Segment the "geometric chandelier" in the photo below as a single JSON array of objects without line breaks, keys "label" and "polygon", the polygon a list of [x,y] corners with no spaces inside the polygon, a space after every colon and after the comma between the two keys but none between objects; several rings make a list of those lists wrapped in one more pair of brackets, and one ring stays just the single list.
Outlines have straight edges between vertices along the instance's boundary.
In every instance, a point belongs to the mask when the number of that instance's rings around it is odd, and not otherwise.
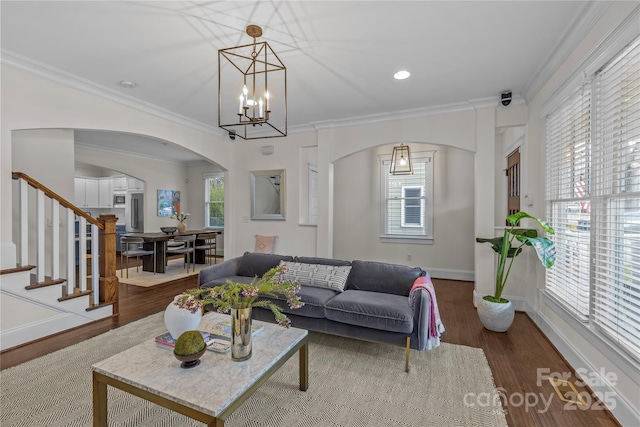
[{"label": "geometric chandelier", "polygon": [[252,44],[218,50],[218,125],[227,131],[232,140],[238,137],[246,140],[264,138],[282,137],[287,135],[287,103],[286,68],[267,42],[256,43],[256,38],[262,36],[262,28],[256,25],[248,25],[245,32],[254,39]]},{"label": "geometric chandelier", "polygon": [[410,150],[409,146],[405,146],[403,143],[399,146],[395,146],[393,149],[390,168],[390,175],[409,175],[413,174],[412,161]]}]

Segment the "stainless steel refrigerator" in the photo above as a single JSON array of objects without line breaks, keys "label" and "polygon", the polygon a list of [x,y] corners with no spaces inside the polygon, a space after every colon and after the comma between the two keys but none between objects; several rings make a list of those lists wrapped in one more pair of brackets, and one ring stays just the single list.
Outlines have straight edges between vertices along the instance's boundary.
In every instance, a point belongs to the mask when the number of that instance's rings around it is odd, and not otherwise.
[{"label": "stainless steel refrigerator", "polygon": [[131,193],[128,198],[125,211],[126,221],[126,232],[144,232],[144,193]]}]

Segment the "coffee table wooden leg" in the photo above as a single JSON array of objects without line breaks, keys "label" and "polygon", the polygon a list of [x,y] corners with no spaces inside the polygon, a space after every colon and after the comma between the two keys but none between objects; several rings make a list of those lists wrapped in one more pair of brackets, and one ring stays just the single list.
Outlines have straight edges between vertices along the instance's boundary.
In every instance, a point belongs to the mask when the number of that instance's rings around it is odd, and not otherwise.
[{"label": "coffee table wooden leg", "polygon": [[308,364],[308,342],[304,342],[306,343],[300,348],[299,353],[299,370],[300,368],[299,377],[299,383],[300,381],[299,389],[302,391],[306,391],[308,388],[309,377]]},{"label": "coffee table wooden leg", "polygon": [[100,382],[96,377],[95,371],[93,374],[93,423],[94,427],[107,427],[107,384]]}]

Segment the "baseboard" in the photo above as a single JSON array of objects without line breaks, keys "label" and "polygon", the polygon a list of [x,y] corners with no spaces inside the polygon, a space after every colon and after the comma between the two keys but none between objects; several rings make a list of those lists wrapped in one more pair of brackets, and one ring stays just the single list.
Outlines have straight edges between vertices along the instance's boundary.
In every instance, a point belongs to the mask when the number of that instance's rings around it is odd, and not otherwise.
[{"label": "baseboard", "polygon": [[453,280],[466,281],[475,281],[475,275],[473,271],[462,270],[442,269],[434,269],[428,268],[427,271],[432,278],[441,279]]},{"label": "baseboard", "polygon": [[55,316],[25,324],[6,330],[0,331],[0,350],[4,350],[63,331],[88,323],[87,319],[83,318],[71,313],[61,313]]},{"label": "baseboard", "polygon": [[526,312],[572,368],[577,366],[586,368],[587,373],[585,377],[590,389],[599,396],[608,409],[622,426],[640,426],[640,411],[624,397],[617,393],[615,388],[610,385],[608,379],[602,376],[604,370],[595,366],[583,356],[582,352],[571,343],[568,338],[551,323],[547,317],[526,298],[519,298],[521,310]]}]

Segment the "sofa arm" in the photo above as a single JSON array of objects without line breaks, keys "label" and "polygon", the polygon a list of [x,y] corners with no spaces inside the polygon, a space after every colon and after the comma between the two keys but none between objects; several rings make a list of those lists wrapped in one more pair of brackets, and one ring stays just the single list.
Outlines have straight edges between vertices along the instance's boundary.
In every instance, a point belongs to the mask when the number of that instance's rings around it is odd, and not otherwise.
[{"label": "sofa arm", "polygon": [[414,316],[414,329],[411,335],[411,348],[422,351],[427,349],[427,344],[429,340],[430,323],[431,315],[431,298],[428,292],[423,289],[415,289],[411,291],[409,299],[413,308]]},{"label": "sofa arm", "polygon": [[445,329],[440,317],[435,291],[429,277],[417,279],[417,285],[412,290],[409,296],[409,303],[414,311],[414,330],[411,336],[412,340],[411,347],[420,350],[430,350],[440,346],[440,338]]},{"label": "sofa arm", "polygon": [[234,276],[237,276],[241,257],[237,257],[225,261],[221,263],[206,267],[200,270],[198,277],[198,285],[199,287],[208,282],[217,279]]}]

